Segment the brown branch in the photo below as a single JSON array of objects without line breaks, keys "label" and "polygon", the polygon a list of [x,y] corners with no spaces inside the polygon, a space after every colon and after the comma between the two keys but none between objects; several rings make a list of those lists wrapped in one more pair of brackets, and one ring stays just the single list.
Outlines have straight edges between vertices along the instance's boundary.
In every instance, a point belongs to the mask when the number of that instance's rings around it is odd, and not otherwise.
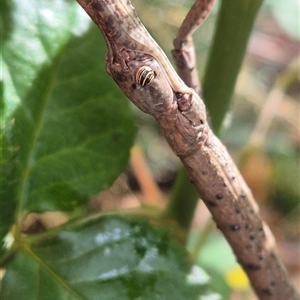
[{"label": "brown branch", "polygon": [[145,112],[153,116],[163,129],[165,136],[172,149],[181,159],[191,179],[195,185],[202,199],[209,209],[218,227],[223,233],[233,249],[239,262],[247,273],[252,285],[260,299],[284,299],[295,300],[299,297],[287,274],[285,269],[276,253],[273,236],[268,228],[262,221],[259,215],[257,206],[250,191],[225,148],[211,130],[208,125],[204,103],[194,91],[186,87],[180,79],[161,50],[140,22],[128,0],[77,0],[100,29],[104,36],[108,47],[107,70],[122,90],[135,105]]},{"label": "brown branch", "polygon": [[194,45],[192,37],[193,32],[199,27],[210,13],[215,2],[215,0],[196,0],[192,7],[183,21],[178,31],[177,35],[173,41],[174,49],[172,50],[172,54],[176,65],[178,74],[182,78],[186,85],[192,88],[199,94],[201,88],[196,67],[196,58]]}]

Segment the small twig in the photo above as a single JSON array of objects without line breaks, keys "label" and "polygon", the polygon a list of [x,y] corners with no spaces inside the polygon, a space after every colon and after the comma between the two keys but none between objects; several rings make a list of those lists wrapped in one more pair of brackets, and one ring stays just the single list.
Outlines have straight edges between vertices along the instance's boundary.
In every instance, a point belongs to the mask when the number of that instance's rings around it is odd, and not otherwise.
[{"label": "small twig", "polygon": [[193,32],[198,28],[210,13],[214,4],[215,0],[196,0],[194,4],[188,13],[179,29],[178,33],[173,42],[174,48],[172,51],[173,57],[175,61],[177,67],[177,71],[179,75],[187,85],[195,90],[199,94],[201,88],[198,76],[196,65],[196,59],[195,50],[192,37]]}]

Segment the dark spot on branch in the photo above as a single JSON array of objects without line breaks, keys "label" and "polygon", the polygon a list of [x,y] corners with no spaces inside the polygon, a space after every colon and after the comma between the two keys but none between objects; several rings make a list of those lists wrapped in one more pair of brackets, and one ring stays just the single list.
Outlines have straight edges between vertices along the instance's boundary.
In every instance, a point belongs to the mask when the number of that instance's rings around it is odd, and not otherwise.
[{"label": "dark spot on branch", "polygon": [[93,10],[100,11],[104,10],[103,9],[101,5],[96,1],[97,2],[91,1],[89,5],[93,8]]},{"label": "dark spot on branch", "polygon": [[204,170],[202,172],[203,175],[207,175],[208,173],[208,171]]},{"label": "dark spot on branch", "polygon": [[249,229],[249,225],[247,223],[245,226],[246,231],[247,230]]},{"label": "dark spot on branch", "polygon": [[262,268],[258,265],[252,264],[247,264],[245,267],[250,270],[253,271],[257,271],[261,269]]},{"label": "dark spot on branch", "polygon": [[259,254],[261,255],[258,255],[258,259],[261,260],[263,260],[264,256],[263,258],[263,255]]},{"label": "dark spot on branch", "polygon": [[254,240],[255,238],[256,237],[252,234],[249,236],[250,240]]},{"label": "dark spot on branch", "polygon": [[225,183],[223,183],[223,187],[227,187],[227,184]]},{"label": "dark spot on branch", "polygon": [[216,196],[216,199],[220,200],[223,199],[223,195],[221,193],[217,193],[219,194],[216,194],[215,198]]},{"label": "dark spot on branch", "polygon": [[232,182],[233,181],[236,179],[235,175],[232,175],[231,178]]},{"label": "dark spot on branch", "polygon": [[276,284],[276,282],[272,281],[270,283],[271,286],[275,286]]},{"label": "dark spot on branch", "polygon": [[274,295],[273,294],[270,289],[266,288],[267,289],[262,289],[262,291],[265,295],[270,296]]},{"label": "dark spot on branch", "polygon": [[254,210],[253,209],[249,209],[249,211],[252,215],[254,212]]},{"label": "dark spot on branch", "polygon": [[247,197],[245,195],[241,193],[240,196],[241,199],[245,199]]},{"label": "dark spot on branch", "polygon": [[246,244],[246,249],[248,250],[252,249],[252,245],[248,244],[247,246]]},{"label": "dark spot on branch", "polygon": [[241,225],[235,224],[231,225],[230,224],[230,228],[232,231],[236,231],[240,230],[241,227],[239,226]]},{"label": "dark spot on branch", "polygon": [[117,82],[126,82],[127,80],[127,79],[126,75],[120,73],[116,73],[114,76],[114,80]]},{"label": "dark spot on branch", "polygon": [[136,89],[137,86],[134,82],[131,87],[134,89]]},{"label": "dark spot on branch", "polygon": [[212,207],[217,206],[216,202],[212,201],[208,201],[209,206],[210,206]]},{"label": "dark spot on branch", "polygon": [[236,209],[236,213],[239,214],[240,213],[240,209]]}]

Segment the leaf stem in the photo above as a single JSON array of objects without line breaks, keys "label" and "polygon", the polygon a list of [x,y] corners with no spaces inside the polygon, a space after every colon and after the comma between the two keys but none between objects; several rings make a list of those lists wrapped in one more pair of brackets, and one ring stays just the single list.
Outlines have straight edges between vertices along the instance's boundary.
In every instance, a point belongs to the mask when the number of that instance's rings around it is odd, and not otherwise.
[{"label": "leaf stem", "polygon": [[164,213],[164,217],[169,217],[175,220],[183,228],[188,231],[190,227],[195,211],[199,199],[199,195],[194,185],[192,184],[190,179],[183,167],[181,166],[179,169],[174,185],[171,192],[167,206]]},{"label": "leaf stem", "polygon": [[211,118],[211,124],[214,130],[215,134],[219,133],[225,115],[229,108],[231,99],[240,68],[242,64],[250,34],[252,30],[255,19],[263,0],[222,0],[220,10],[214,35],[213,41],[205,71],[204,81],[202,86],[203,90],[203,97]]}]

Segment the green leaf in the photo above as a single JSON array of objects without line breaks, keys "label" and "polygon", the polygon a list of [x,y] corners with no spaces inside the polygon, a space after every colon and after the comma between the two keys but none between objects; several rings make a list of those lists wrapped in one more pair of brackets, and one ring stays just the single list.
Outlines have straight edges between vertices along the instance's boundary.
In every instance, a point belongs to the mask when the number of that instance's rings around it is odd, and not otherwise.
[{"label": "green leaf", "polygon": [[10,114],[16,104],[18,104],[25,96],[30,88],[38,73],[46,62],[50,64],[52,60],[65,45],[68,41],[72,33],[82,34],[86,30],[89,23],[88,18],[82,18],[82,11],[76,2],[72,2],[64,0],[56,0],[52,1],[42,0],[24,0],[20,1],[14,0],[4,2],[3,20],[5,21],[2,36],[6,38],[3,48],[3,61],[4,59],[3,71],[5,79],[5,95],[9,101],[6,114]]},{"label": "green leaf", "polygon": [[5,138],[1,133],[0,138],[0,167],[1,171],[0,178],[0,253],[4,252],[3,245],[4,247],[4,238],[10,227],[13,223],[15,213],[16,205],[16,200],[14,197],[14,190],[17,182],[10,178],[10,174],[14,173],[15,165],[15,159],[13,149],[9,146]]},{"label": "green leaf", "polygon": [[0,102],[1,114],[2,116],[4,105],[3,90],[3,82],[4,81],[0,80],[0,91],[1,93],[0,98]]},{"label": "green leaf", "polygon": [[[76,23],[80,18],[76,14],[72,3],[65,1],[45,1],[17,2],[14,17],[17,26],[4,48],[4,58],[9,74],[4,79],[4,88],[8,87],[6,96],[8,103],[15,97],[11,88],[11,81],[22,103],[17,108],[10,119],[15,121],[6,125],[5,136],[17,152],[16,167],[8,182],[18,181],[18,186],[15,191],[19,212],[25,211],[65,210],[69,211],[85,203],[96,193],[109,187],[126,166],[135,132],[132,115],[127,101],[106,73],[104,63],[106,48],[99,32],[94,26],[86,33],[80,36],[83,31]],[[25,47],[32,47],[31,51]],[[24,9],[21,15],[20,9]]]},{"label": "green leaf", "polygon": [[[192,267],[186,252],[178,242],[170,237],[168,230],[157,225],[153,226],[145,219],[122,216],[102,216],[83,224],[70,225],[55,236],[41,239],[33,244],[26,240],[21,243],[21,250],[7,269],[3,282],[2,299],[42,300],[47,299],[99,299],[103,300],[128,299],[153,300],[158,299],[171,300],[205,299],[198,296],[203,295],[213,295],[208,289],[208,278],[200,268]],[[14,288],[17,281],[19,288]]]}]

